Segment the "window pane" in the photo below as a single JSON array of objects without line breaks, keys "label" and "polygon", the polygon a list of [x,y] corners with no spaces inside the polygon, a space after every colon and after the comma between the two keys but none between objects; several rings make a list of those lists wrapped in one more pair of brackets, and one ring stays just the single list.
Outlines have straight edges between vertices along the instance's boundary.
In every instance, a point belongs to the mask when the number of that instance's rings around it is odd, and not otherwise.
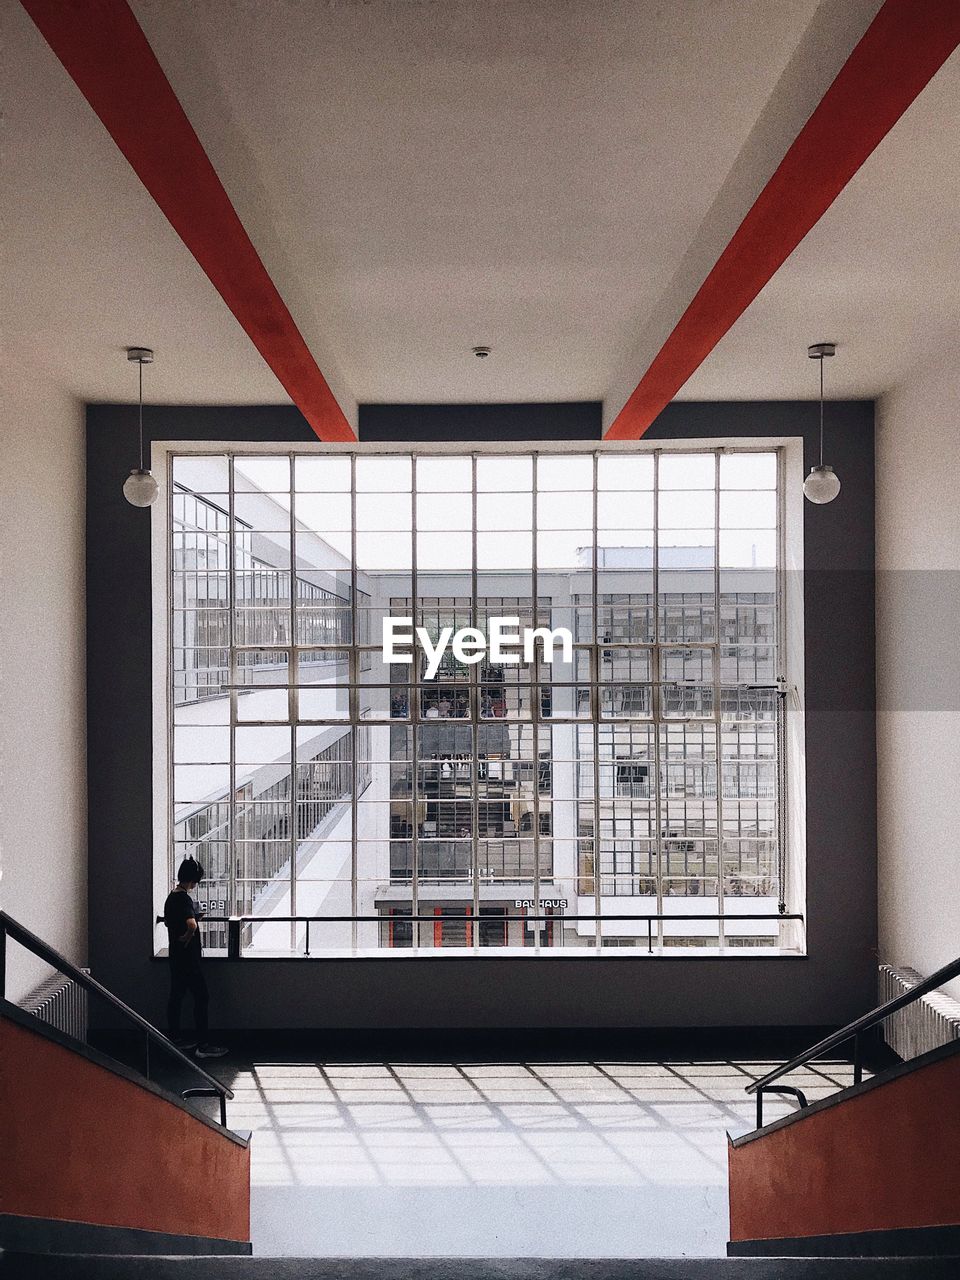
[{"label": "window pane", "polygon": [[258,457],[247,455],[234,457],[235,483],[237,488],[251,486],[255,489],[267,492],[289,492],[291,485],[291,472],[289,457]]},{"label": "window pane", "polygon": [[418,571],[454,571],[469,572],[472,566],[473,552],[472,539],[470,533],[417,533],[417,563]]},{"label": "window pane", "polygon": [[764,492],[753,492],[735,491],[720,494],[720,520],[722,528],[735,528],[740,529],[753,528],[774,530],[776,526],[776,491]]},{"label": "window pane", "polygon": [[349,493],[351,486],[351,459],[345,456],[309,457],[299,456],[294,460],[295,487],[298,495],[315,492],[326,493]]},{"label": "window pane", "polygon": [[713,529],[715,524],[715,509],[714,496],[712,492],[677,491],[660,493],[658,516],[660,528],[672,530],[701,529]]},{"label": "window pane", "polygon": [[654,461],[652,455],[641,456],[625,454],[601,455],[598,461],[598,486],[601,492],[613,490],[654,490]]},{"label": "window pane", "polygon": [[714,455],[689,453],[673,454],[663,453],[659,459],[659,484],[661,491],[680,490],[691,491],[715,488],[716,463]]},{"label": "window pane", "polygon": [[727,452],[720,455],[720,484],[722,489],[757,490],[772,490],[776,488],[777,466],[777,458],[775,453],[743,453]]},{"label": "window pane", "polygon": [[727,529],[721,530],[719,550],[720,563],[722,567],[775,567],[777,562],[777,539],[775,530],[741,530]]},{"label": "window pane", "polygon": [[[297,523],[317,532],[332,531],[351,531],[351,501],[349,493],[315,493],[297,491],[295,501],[295,514]],[[349,546],[349,538],[346,542]]]},{"label": "window pane", "polygon": [[[181,486],[198,494],[208,494],[227,495],[229,488],[229,466],[227,456],[212,456],[192,455],[174,457],[172,473],[174,486]],[[220,503],[224,508],[227,503]]]},{"label": "window pane", "polygon": [[269,530],[290,531],[290,496],[288,492],[271,494],[256,492],[245,492],[237,490],[234,496],[234,514],[237,522],[252,530]]},{"label": "window pane", "polygon": [[477,458],[477,491],[492,492],[529,492],[532,487],[532,458],[521,456],[509,457]]},{"label": "window pane", "polygon": [[417,492],[417,526],[419,531],[471,530],[473,514],[472,496],[468,493],[431,493]]},{"label": "window pane", "polygon": [[370,573],[409,570],[412,564],[412,541],[410,533],[380,531],[374,532],[358,531],[356,535],[356,561],[358,569],[365,573]]},{"label": "window pane", "polygon": [[468,493],[472,491],[472,460],[468,457],[420,457],[416,464],[417,489],[419,493],[435,493],[444,494],[457,492]]},{"label": "window pane", "polygon": [[410,491],[412,480],[412,458],[400,457],[359,457],[356,461],[356,485],[357,493],[401,493]]},{"label": "window pane", "polygon": [[593,492],[593,458],[589,455],[557,457],[542,456],[538,459],[537,470],[537,485],[540,490],[557,490],[566,491],[583,490]]},{"label": "window pane", "polygon": [[543,530],[580,528],[589,531],[593,526],[593,497],[591,493],[540,493],[537,499],[537,518],[538,528]]},{"label": "window pane", "polygon": [[532,499],[529,495],[516,493],[502,494],[478,493],[477,498],[477,530],[529,530],[532,526]]},{"label": "window pane", "polygon": [[599,494],[597,520],[599,529],[625,529],[652,528],[653,524],[654,505],[652,492],[624,491]]},{"label": "window pane", "polygon": [[383,493],[367,494],[358,492],[356,499],[356,518],[358,531],[409,531],[412,527],[412,506],[409,494],[393,494]]}]

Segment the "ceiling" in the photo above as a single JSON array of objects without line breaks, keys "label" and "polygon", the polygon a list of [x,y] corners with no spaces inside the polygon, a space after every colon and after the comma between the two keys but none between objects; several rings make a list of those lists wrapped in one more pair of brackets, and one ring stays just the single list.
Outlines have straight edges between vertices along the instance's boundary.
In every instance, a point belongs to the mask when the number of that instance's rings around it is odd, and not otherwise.
[{"label": "ceiling", "polygon": [[[269,273],[349,419],[355,422],[357,401],[492,401],[602,399],[619,408],[880,5],[878,0],[660,0],[234,0],[132,0],[133,11]],[[0,0],[3,31],[3,368],[49,378],[86,400],[130,400],[137,385],[122,348],[143,343],[158,353],[144,380],[149,399],[172,403],[282,403],[289,398],[18,2]],[[828,394],[874,397],[960,336],[960,286],[954,270],[960,165],[955,139],[960,98],[960,59],[954,54],[682,390],[681,399],[813,398],[817,376],[803,353],[809,341],[835,339],[839,356],[826,370]],[[480,342],[494,349],[484,362],[469,353]]]},{"label": "ceiling", "polygon": [[900,382],[907,374],[960,349],[960,149],[960,58],[954,53],[749,308],[683,388],[681,399],[766,398],[772,387],[779,398],[815,397],[819,372],[804,352],[811,341],[836,340],[837,356],[825,368],[826,390],[839,396],[873,398]]}]

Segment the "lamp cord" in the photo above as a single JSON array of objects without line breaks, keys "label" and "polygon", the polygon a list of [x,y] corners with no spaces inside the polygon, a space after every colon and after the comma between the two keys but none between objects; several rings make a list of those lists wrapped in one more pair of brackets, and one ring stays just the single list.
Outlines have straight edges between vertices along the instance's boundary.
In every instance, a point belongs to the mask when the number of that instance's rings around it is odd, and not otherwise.
[{"label": "lamp cord", "polygon": [[823,395],[823,369],[824,359],[822,355],[819,360],[820,372],[820,451],[819,464],[822,469],[823,463],[824,404]]},{"label": "lamp cord", "polygon": [[[139,446],[140,458],[139,469],[143,472],[143,419],[142,412],[143,408],[142,391],[142,376],[143,362],[138,360],[139,376]],[[821,453],[822,451],[822,442],[821,444]]]}]

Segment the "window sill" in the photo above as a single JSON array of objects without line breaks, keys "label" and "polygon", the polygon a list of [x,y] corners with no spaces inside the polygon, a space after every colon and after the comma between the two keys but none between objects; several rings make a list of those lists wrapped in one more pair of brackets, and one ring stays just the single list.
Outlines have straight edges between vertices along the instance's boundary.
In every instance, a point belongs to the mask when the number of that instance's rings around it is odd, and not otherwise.
[{"label": "window sill", "polygon": [[[718,960],[722,962],[804,960],[809,958],[808,953],[794,950],[750,948],[720,950],[716,948],[686,949],[649,953],[641,949],[616,948],[602,949],[598,952],[591,948],[559,948],[537,951],[533,948],[452,948],[421,948],[312,950],[310,955],[281,952],[244,955],[239,962],[229,960],[224,952],[208,952],[204,954],[204,963],[258,963],[336,961],[420,961],[493,960],[548,961],[642,961],[646,962]],[[153,954],[153,960],[165,961],[168,955],[163,951]]]}]

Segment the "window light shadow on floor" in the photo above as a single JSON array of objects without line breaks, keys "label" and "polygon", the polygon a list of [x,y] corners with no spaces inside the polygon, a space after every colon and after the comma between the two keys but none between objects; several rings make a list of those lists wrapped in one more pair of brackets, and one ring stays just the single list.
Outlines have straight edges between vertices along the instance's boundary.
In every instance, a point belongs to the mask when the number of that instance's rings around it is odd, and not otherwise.
[{"label": "window light shadow on floor", "polygon": [[[772,1062],[374,1064],[256,1063],[236,1074],[230,1124],[251,1130],[254,1240],[258,1252],[347,1254],[462,1254],[566,1256],[722,1253],[726,1238],[726,1131],[742,1132],[754,1126],[755,1104],[744,1088],[772,1066]],[[830,1062],[807,1067],[789,1078],[813,1101],[853,1082],[851,1064]],[[768,1120],[790,1113],[793,1102],[770,1098]]]}]

